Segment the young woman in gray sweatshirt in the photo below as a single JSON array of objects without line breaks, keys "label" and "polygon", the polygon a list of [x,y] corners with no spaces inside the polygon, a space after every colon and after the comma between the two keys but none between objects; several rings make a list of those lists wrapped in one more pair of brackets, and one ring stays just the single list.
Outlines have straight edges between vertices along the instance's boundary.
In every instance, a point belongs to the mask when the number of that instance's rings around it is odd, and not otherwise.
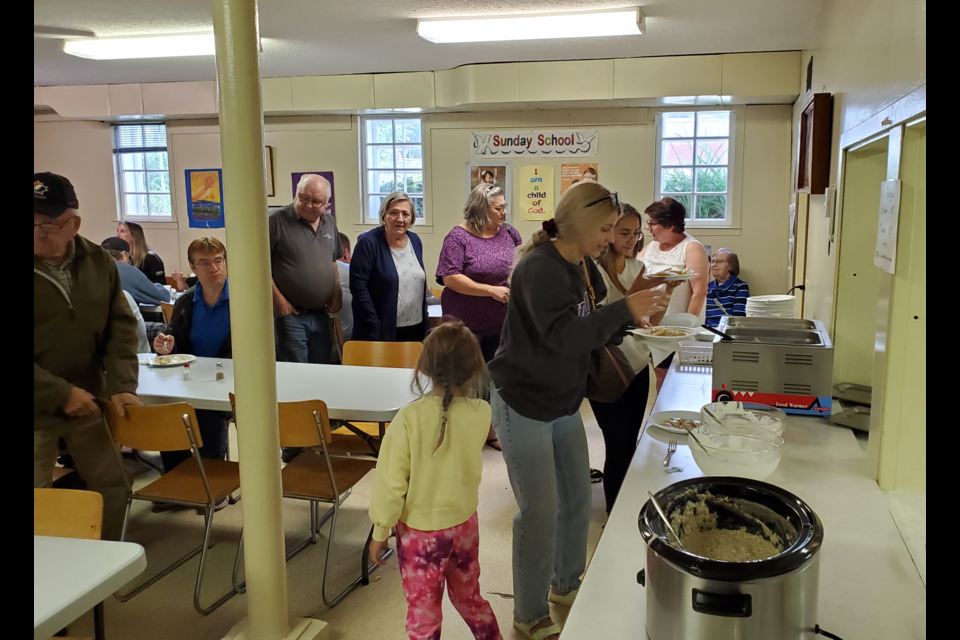
[{"label": "young woman in gray sweatshirt", "polygon": [[[514,626],[527,638],[543,628],[557,635],[561,630],[549,619],[549,601],[570,605],[575,598],[585,566],[591,492],[586,438],[579,410],[585,394],[590,352],[608,343],[628,323],[665,309],[669,296],[661,291],[644,290],[590,312],[582,263],[585,256],[596,258],[613,238],[613,229],[620,214],[619,197],[594,181],[572,186],[558,202],[555,219],[549,220],[520,251],[520,258],[512,275],[510,300],[500,346],[490,365],[492,420],[500,442],[519,509],[514,519],[513,562],[514,596]],[[591,261],[586,261],[597,297],[606,291],[601,276]]]}]

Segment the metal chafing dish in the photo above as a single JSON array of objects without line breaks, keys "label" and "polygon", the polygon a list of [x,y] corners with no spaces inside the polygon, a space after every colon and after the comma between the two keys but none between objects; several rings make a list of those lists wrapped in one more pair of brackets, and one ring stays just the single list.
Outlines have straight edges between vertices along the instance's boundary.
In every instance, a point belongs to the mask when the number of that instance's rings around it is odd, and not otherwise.
[{"label": "metal chafing dish", "polygon": [[723,317],[718,328],[732,340],[715,340],[713,355],[713,376],[712,395],[713,401],[735,400],[759,403],[777,407],[789,413],[830,416],[832,402],[833,346],[822,322],[818,320],[732,317]]}]

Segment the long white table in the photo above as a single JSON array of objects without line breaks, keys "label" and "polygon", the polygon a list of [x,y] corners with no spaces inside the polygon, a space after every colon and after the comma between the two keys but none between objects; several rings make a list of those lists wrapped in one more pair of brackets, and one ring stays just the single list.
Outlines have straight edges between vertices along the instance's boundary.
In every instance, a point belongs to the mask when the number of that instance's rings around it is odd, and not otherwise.
[{"label": "long white table", "polygon": [[137,543],[34,536],[34,640],[46,639],[78,618],[142,572],[147,565],[143,547]]},{"label": "long white table", "polygon": [[[807,502],[819,516],[826,532],[821,550],[818,622],[822,628],[847,640],[897,640],[926,638],[926,591],[876,482],[870,477],[866,457],[849,429],[834,426],[822,418],[790,415],[783,435],[786,445],[780,466],[767,481],[788,490]],[[683,479],[702,476],[692,457],[685,436],[675,436],[652,427],[643,432],[635,455],[563,631],[564,640],[603,638],[607,640],[645,638],[646,589],[637,583],[637,572],[645,567],[645,545],[638,530],[638,516],[649,491],[653,492]],[[699,410],[710,398],[710,368],[701,367],[697,373],[679,372],[674,360],[653,410]],[[684,468],[680,473],[665,473],[662,464],[670,438],[681,441],[670,465]]]},{"label": "long white table", "polygon": [[[276,366],[278,402],[318,399],[326,402],[330,419],[376,422],[390,422],[398,410],[418,397],[411,388],[413,370],[405,369],[277,362]],[[183,367],[151,367],[141,363],[137,394],[143,402],[154,404],[160,403],[187,402],[197,409],[230,411],[229,393],[234,390],[233,361],[229,359],[199,358],[191,366],[191,381],[183,381]],[[223,362],[225,379],[222,383],[215,380],[216,362]],[[141,362],[153,357],[153,354],[140,354]]]}]

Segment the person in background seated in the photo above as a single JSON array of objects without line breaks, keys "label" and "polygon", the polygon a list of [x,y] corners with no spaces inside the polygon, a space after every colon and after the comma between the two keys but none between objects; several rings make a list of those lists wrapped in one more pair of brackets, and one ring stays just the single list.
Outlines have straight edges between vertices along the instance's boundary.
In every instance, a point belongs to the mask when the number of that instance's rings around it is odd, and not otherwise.
[{"label": "person in background seated", "polygon": [[[477,339],[460,321],[437,326],[426,339],[413,376],[421,397],[399,411],[386,432],[379,455],[369,511],[374,527],[368,553],[372,561],[380,565],[391,529],[396,527],[397,555],[407,604],[406,631],[410,639],[440,638],[444,589],[477,640],[502,640],[495,614],[480,592],[479,537],[477,509],[483,462],[482,450],[491,417],[490,405],[481,399],[488,377]],[[429,377],[431,385],[422,384]]]},{"label": "person in background seated", "polygon": [[717,327],[723,315],[746,317],[746,300],[750,296],[748,284],[739,278],[740,266],[737,254],[732,250],[721,248],[716,251],[711,261],[711,274],[714,279],[708,286],[706,301],[706,324],[711,327]]},{"label": "person in background seated", "polygon": [[353,325],[352,302],[352,296],[349,285],[351,252],[351,243],[349,237],[341,231],[339,237],[343,254],[338,260],[337,267],[342,293],[342,308],[337,312],[330,315],[340,319],[344,341],[350,341]]},{"label": "person in background seated", "polygon": [[[180,296],[176,301],[167,333],[160,333],[154,340],[154,348],[158,354],[187,353],[200,357],[219,358],[230,358],[232,354],[226,248],[217,238],[206,236],[192,240],[187,250],[188,262],[199,279],[197,285]],[[197,409],[196,414],[203,445],[200,450],[201,456],[206,459],[223,460],[227,450],[227,422],[230,412]],[[190,457],[187,451],[161,452],[164,470],[168,471]]]},{"label": "person in background seated", "polygon": [[139,306],[131,295],[127,291],[122,291],[126,301],[137,322],[137,353],[149,353],[151,350],[151,345],[147,337],[147,332],[146,325],[140,310]]},{"label": "person in background seated", "polygon": [[118,223],[116,237],[122,239],[130,245],[130,263],[137,268],[151,281],[162,286],[166,284],[164,265],[159,255],[150,250],[145,240],[145,236],[142,226],[138,223],[130,221]]},{"label": "person in background seated", "polygon": [[162,302],[170,303],[170,294],[164,286],[150,281],[142,272],[130,263],[130,245],[119,237],[111,237],[106,239],[101,243],[101,247],[116,260],[122,288],[131,295],[138,304],[158,305]]},{"label": "person in background seated", "polygon": [[366,233],[357,242],[351,263],[350,276],[354,322],[353,339],[369,341],[400,342],[418,342],[424,339],[428,325],[426,297],[426,280],[423,263],[422,242],[417,234],[408,229],[415,224],[414,202],[405,192],[397,191],[386,196],[381,204],[379,216],[381,226]]},{"label": "person in background seated", "polygon": [[99,246],[78,235],[80,223],[78,198],[68,179],[49,172],[34,174],[34,488],[51,488],[59,441],[63,438],[87,487],[103,495],[103,539],[118,540],[121,533],[127,492],[123,469],[119,466],[114,444],[106,430],[98,400],[111,401],[122,416],[125,406],[141,404],[135,394],[138,382],[136,323],[128,308],[113,261]]}]

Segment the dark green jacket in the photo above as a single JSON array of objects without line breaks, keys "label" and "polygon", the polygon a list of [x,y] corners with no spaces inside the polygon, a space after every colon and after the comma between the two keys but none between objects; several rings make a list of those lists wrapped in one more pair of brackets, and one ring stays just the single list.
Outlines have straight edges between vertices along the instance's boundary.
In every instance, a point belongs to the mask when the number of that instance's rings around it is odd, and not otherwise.
[{"label": "dark green jacket", "polygon": [[119,392],[136,393],[138,376],[136,321],[123,295],[118,272],[113,259],[103,249],[80,236],[76,236],[72,293],[69,299],[58,280],[49,274],[38,257],[34,256],[34,387],[34,429],[61,426],[74,420],[66,416],[62,410],[74,385],[104,400]]}]

